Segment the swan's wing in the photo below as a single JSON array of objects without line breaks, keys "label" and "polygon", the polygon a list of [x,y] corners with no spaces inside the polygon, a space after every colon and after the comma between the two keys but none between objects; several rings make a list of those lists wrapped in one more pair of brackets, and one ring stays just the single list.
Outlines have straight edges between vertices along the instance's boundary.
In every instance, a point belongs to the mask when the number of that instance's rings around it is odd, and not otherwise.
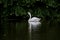
[{"label": "swan's wing", "polygon": [[40,20],[40,18],[35,17],[31,18],[35,20]]},{"label": "swan's wing", "polygon": [[34,17],[30,19],[27,21],[36,22],[37,22],[41,20],[40,18]]},{"label": "swan's wing", "polygon": [[40,21],[40,19],[36,17],[31,18],[32,21]]}]

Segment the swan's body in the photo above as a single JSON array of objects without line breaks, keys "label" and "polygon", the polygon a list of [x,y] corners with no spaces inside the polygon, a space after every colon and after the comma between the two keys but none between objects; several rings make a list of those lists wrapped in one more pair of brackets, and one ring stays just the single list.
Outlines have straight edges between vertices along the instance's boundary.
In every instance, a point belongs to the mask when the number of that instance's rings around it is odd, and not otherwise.
[{"label": "swan's body", "polygon": [[29,11],[28,13],[30,17],[28,21],[31,22],[39,22],[40,20],[40,19],[36,17],[32,17],[31,19],[31,13]]}]

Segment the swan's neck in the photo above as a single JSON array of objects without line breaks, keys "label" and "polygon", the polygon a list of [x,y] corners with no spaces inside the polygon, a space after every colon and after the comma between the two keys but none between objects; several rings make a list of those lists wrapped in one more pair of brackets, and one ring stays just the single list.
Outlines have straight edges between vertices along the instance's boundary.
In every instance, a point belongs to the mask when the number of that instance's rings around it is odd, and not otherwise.
[{"label": "swan's neck", "polygon": [[28,13],[30,17],[29,19],[31,19],[31,13],[29,11]]},{"label": "swan's neck", "polygon": [[30,15],[30,20],[31,18],[31,13]]}]

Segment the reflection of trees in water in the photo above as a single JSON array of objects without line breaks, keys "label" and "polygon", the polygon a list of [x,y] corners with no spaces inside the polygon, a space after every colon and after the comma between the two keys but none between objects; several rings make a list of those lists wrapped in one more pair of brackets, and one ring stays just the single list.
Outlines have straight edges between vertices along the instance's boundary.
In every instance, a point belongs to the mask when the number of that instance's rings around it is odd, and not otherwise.
[{"label": "reflection of trees in water", "polygon": [[[40,28],[40,23],[37,27],[36,29],[36,26],[35,26],[32,25],[31,40],[51,40],[58,39],[56,40],[60,39],[59,37],[60,33],[60,22],[55,20],[46,21],[44,20],[41,25],[41,26]],[[28,39],[28,35],[27,37],[28,31],[28,26],[26,22],[15,22],[17,23],[11,22],[5,22],[3,21],[1,25],[3,26],[1,28],[3,29],[0,29],[1,33],[0,31],[1,37],[2,40],[4,39],[9,40],[10,40],[11,37],[11,40],[16,40],[14,39],[18,40],[22,39],[20,40],[24,39],[22,40]],[[35,28],[35,29],[34,31],[34,26]],[[16,27],[17,27],[17,28],[16,29]],[[15,32],[16,32],[16,33],[15,34]]]}]

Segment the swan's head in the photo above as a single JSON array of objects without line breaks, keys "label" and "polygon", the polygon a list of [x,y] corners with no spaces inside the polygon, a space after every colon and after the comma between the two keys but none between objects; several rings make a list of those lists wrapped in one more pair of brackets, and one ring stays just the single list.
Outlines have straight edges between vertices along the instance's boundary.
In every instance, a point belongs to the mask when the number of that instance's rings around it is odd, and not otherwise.
[{"label": "swan's head", "polygon": [[28,14],[30,17],[31,20],[31,13],[29,11]]},{"label": "swan's head", "polygon": [[31,15],[30,11],[29,13],[28,11],[28,15]]}]

